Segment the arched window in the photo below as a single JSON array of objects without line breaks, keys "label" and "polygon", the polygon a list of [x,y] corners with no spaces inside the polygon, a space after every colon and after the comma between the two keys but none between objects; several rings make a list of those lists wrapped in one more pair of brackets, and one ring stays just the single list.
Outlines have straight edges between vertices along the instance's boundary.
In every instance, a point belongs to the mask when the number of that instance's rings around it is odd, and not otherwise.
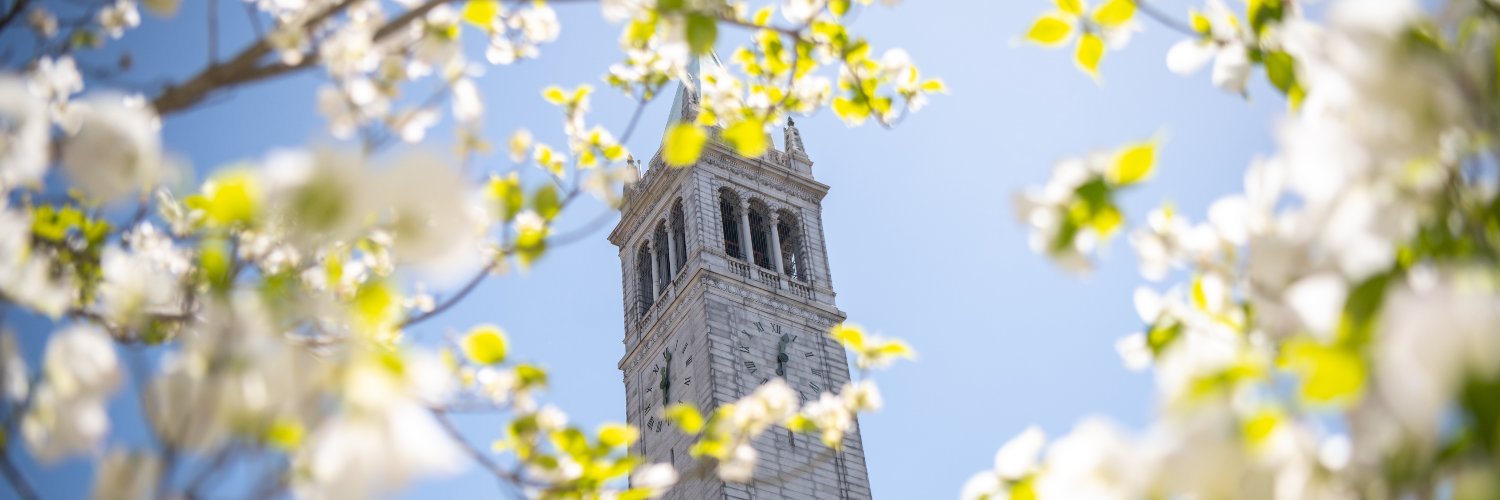
[{"label": "arched window", "polygon": [[740,239],[739,212],[738,198],[728,189],[722,189],[720,193],[719,209],[721,217],[721,223],[725,253],[732,257],[743,258]]},{"label": "arched window", "polygon": [[649,247],[646,243],[641,243],[635,261],[638,284],[638,303],[640,316],[644,316],[654,303],[654,291],[652,273],[652,257]]},{"label": "arched window", "polygon": [[662,293],[667,289],[671,282],[670,261],[666,228],[665,223],[659,223],[655,232],[653,245],[655,252],[658,280],[658,294]]},{"label": "arched window", "polygon": [[790,211],[782,210],[779,214],[777,228],[784,273],[800,280],[806,280],[806,264],[803,260],[803,252],[801,234],[797,216]]},{"label": "arched window", "polygon": [[682,207],[682,201],[680,198],[675,201],[671,211],[670,220],[670,227],[673,237],[673,244],[675,251],[675,257],[674,268],[676,272],[680,272],[685,267],[687,255],[684,213]]},{"label": "arched window", "polygon": [[766,206],[757,200],[750,202],[748,217],[751,237],[751,247],[753,251],[753,262],[760,267],[767,269],[774,269],[769,250],[769,212]]}]

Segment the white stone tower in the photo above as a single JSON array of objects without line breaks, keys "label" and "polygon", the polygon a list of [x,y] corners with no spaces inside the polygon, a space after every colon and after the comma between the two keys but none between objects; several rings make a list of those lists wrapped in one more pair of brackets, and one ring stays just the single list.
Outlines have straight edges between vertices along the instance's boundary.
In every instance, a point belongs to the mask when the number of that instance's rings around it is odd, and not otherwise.
[{"label": "white stone tower", "polygon": [[[851,378],[844,351],[824,333],[846,316],[835,305],[822,229],[821,202],[829,187],[813,179],[810,161],[794,124],[788,119],[782,151],[770,150],[760,159],[744,159],[718,141],[716,129],[697,164],[683,169],[664,166],[659,154],[649,162],[640,180],[626,190],[621,220],[608,238],[620,248],[625,319],[625,354],[619,363],[626,389],[628,422],[642,429],[643,436],[634,450],[652,461],[672,463],[684,476],[668,499],[863,499],[872,497],[857,422],[837,453],[822,445],[816,436],[795,435],[778,426],[753,443],[761,458],[752,483],[725,483],[687,452],[694,440],[660,418],[663,405],[681,402],[695,405],[706,415],[719,405],[736,400],[772,378],[782,376],[807,402],[825,391],[836,392]],[[675,98],[669,125],[695,115],[697,96],[684,87]]]}]

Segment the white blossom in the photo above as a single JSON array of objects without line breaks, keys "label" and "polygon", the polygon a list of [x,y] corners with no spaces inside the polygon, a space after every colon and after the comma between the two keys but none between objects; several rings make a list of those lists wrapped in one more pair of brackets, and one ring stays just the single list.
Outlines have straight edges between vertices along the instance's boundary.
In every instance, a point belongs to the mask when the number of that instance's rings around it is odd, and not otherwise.
[{"label": "white blossom", "polygon": [[80,103],[83,107],[79,110],[80,124],[76,133],[66,139],[62,146],[61,166],[76,186],[89,196],[101,201],[112,201],[150,187],[163,177],[165,165],[160,143],[156,115],[140,106],[131,106],[122,95],[92,95]]},{"label": "white blossom", "polygon": [[116,39],[121,38],[126,30],[137,27],[140,23],[140,16],[139,11],[134,0],[116,0],[112,3],[107,5],[98,12],[97,19],[99,23],[110,37]]},{"label": "white blossom", "polygon": [[16,78],[6,75],[0,75],[0,193],[20,187],[39,187],[48,165],[49,132],[50,124],[45,105],[34,98],[28,93],[26,85]]},{"label": "white blossom", "polygon": [[97,500],[125,500],[151,497],[157,495],[157,480],[160,476],[162,463],[154,453],[119,450],[111,450],[98,465],[95,474],[92,497]]}]

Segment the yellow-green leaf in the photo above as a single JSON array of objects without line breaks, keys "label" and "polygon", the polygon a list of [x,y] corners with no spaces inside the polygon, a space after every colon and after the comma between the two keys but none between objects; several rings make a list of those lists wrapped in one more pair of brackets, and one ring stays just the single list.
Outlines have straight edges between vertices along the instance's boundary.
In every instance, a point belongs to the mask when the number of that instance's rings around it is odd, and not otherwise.
[{"label": "yellow-green leaf", "polygon": [[1195,32],[1205,35],[1211,34],[1212,28],[1212,24],[1209,18],[1204,14],[1196,10],[1192,10],[1190,13],[1190,25]]},{"label": "yellow-green leaf", "polygon": [[715,19],[701,14],[694,14],[687,17],[686,30],[686,39],[690,49],[695,56],[705,54],[712,50],[717,36],[717,23]]},{"label": "yellow-green leaf", "polygon": [[517,172],[513,171],[504,177],[496,175],[492,176],[486,188],[485,193],[495,209],[500,220],[506,223],[514,219],[516,215],[520,213],[524,202],[524,195]]},{"label": "yellow-green leaf", "polygon": [[664,411],[664,418],[672,422],[680,428],[685,434],[695,434],[701,431],[704,424],[704,420],[701,414],[694,406],[683,403],[678,403],[667,407]]},{"label": "yellow-green leaf", "polygon": [[734,124],[724,130],[723,136],[727,143],[734,148],[739,155],[749,158],[757,158],[764,154],[769,145],[769,140],[761,121],[756,119],[747,119]]},{"label": "yellow-green leaf", "polygon": [[1079,40],[1075,54],[1075,62],[1080,68],[1090,75],[1097,78],[1099,64],[1104,52],[1104,44],[1102,39],[1097,35],[1090,33],[1085,33]]},{"label": "yellow-green leaf", "polygon": [[870,107],[862,101],[856,101],[848,98],[838,97],[833,100],[832,107],[836,114],[846,123],[852,125],[859,125],[869,118],[871,111]]},{"label": "yellow-green leaf", "polygon": [[1101,237],[1107,237],[1113,234],[1123,223],[1123,215],[1115,206],[1105,206],[1095,212],[1089,222],[1093,230]]},{"label": "yellow-green leaf", "polygon": [[601,444],[610,447],[619,447],[628,446],[634,443],[639,437],[640,433],[636,428],[625,424],[615,423],[607,423],[600,427],[598,433],[598,439]]},{"label": "yellow-green leaf", "polygon": [[1046,46],[1053,46],[1063,43],[1071,33],[1073,26],[1069,21],[1055,14],[1047,14],[1037,19],[1027,32],[1025,39]]},{"label": "yellow-green leaf", "polygon": [[504,331],[497,326],[491,325],[481,325],[474,328],[462,339],[461,347],[465,356],[474,363],[485,365],[491,365],[503,362],[507,354],[508,344]]},{"label": "yellow-green leaf", "polygon": [[1135,0],[1109,0],[1095,10],[1092,17],[1096,23],[1107,28],[1116,28],[1124,25],[1132,19],[1136,9]]},{"label": "yellow-green leaf", "polygon": [[753,17],[753,24],[760,26],[765,26],[769,24],[772,15],[774,11],[774,8],[770,6],[764,6],[756,11]]},{"label": "yellow-green leaf", "polygon": [[1266,442],[1280,425],[1283,419],[1281,413],[1275,410],[1263,409],[1256,412],[1241,423],[1241,432],[1247,443],[1253,446],[1258,446]]},{"label": "yellow-green leaf", "polygon": [[301,424],[293,420],[283,419],[278,419],[265,430],[264,440],[274,448],[284,451],[294,451],[300,446],[304,438],[305,430]]},{"label": "yellow-green leaf", "polygon": [[397,288],[382,280],[373,280],[362,283],[357,290],[352,304],[355,322],[362,332],[373,340],[384,343],[394,341],[389,330],[398,322],[402,314],[401,297]]},{"label": "yellow-green leaf", "polygon": [[1106,174],[1111,184],[1118,186],[1124,186],[1144,180],[1154,171],[1156,152],[1156,144],[1150,141],[1128,146],[1117,153]]},{"label": "yellow-green leaf", "polygon": [[1062,11],[1077,16],[1083,15],[1085,10],[1085,6],[1081,0],[1056,0],[1056,6]]},{"label": "yellow-green leaf", "polygon": [[687,124],[679,124],[672,127],[665,136],[663,147],[663,159],[669,166],[678,167],[683,167],[695,164],[701,154],[707,138],[706,132],[700,128]]},{"label": "yellow-green leaf", "polygon": [[208,221],[221,227],[235,225],[248,224],[253,221],[259,208],[260,188],[258,178],[250,170],[233,170],[219,175],[204,185],[205,214]]},{"label": "yellow-green leaf", "polygon": [[556,105],[564,105],[568,100],[567,94],[562,88],[555,86],[548,86],[543,90],[542,95],[547,102]]},{"label": "yellow-green leaf", "polygon": [[500,11],[500,4],[499,0],[469,0],[465,5],[462,11],[462,19],[467,22],[483,29],[489,30]]},{"label": "yellow-green leaf", "polygon": [[555,185],[549,183],[541,185],[533,192],[532,199],[533,208],[544,220],[551,220],[561,211],[561,200]]},{"label": "yellow-green leaf", "polygon": [[1366,377],[1365,363],[1358,353],[1337,345],[1327,346],[1308,341],[1288,342],[1285,351],[1285,364],[1302,375],[1300,395],[1304,401],[1316,404],[1347,404],[1355,402],[1363,389]]},{"label": "yellow-green leaf", "polygon": [[857,325],[846,323],[840,323],[831,328],[829,334],[831,337],[849,349],[857,351],[863,350],[864,346],[864,332],[862,328]]}]

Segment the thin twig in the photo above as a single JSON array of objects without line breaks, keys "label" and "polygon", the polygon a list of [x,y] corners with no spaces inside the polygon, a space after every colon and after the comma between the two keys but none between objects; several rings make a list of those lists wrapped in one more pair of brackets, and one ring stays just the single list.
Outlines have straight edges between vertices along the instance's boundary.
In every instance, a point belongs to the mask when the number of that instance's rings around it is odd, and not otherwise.
[{"label": "thin twig", "polygon": [[432,309],[406,319],[397,328],[406,328],[431,318],[453,307],[475,289],[489,275],[491,271],[505,259],[506,254],[502,252],[497,254],[494,258],[481,269],[455,294]]},{"label": "thin twig", "polygon": [[1144,0],[1132,0],[1139,11],[1166,27],[1183,33],[1189,36],[1198,36],[1202,34],[1195,30],[1191,26],[1169,16],[1156,8]]},{"label": "thin twig", "polygon": [[505,469],[487,455],[472,446],[442,410],[436,409],[431,409],[432,414],[452,440],[457,444],[478,464],[496,477],[502,487],[507,489],[510,494],[517,498],[524,498],[517,489],[522,481],[520,477],[514,473]]},{"label": "thin twig", "polygon": [[35,500],[39,498],[33,487],[20,471],[13,464],[6,450],[0,450],[0,471],[2,471],[7,481],[17,493],[18,497],[28,500]]},{"label": "thin twig", "polygon": [[29,4],[31,0],[16,0],[11,5],[10,9],[8,9],[0,19],[0,32],[7,28],[11,23],[15,21],[26,8]]}]

